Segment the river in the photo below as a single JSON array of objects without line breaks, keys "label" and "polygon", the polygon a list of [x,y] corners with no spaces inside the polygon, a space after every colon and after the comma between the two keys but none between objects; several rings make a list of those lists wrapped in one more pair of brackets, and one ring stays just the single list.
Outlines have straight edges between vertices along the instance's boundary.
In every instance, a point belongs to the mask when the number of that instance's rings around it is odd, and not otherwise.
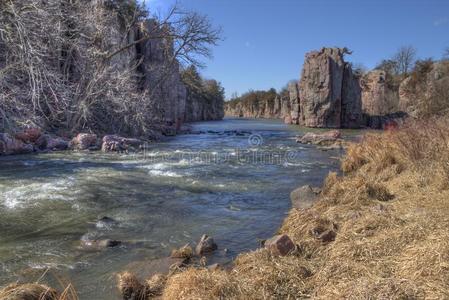
[{"label": "river", "polygon": [[[296,144],[294,137],[302,132],[299,127],[286,125],[276,120],[225,119],[221,121],[192,124],[195,130],[203,130],[205,134],[180,135],[151,145],[143,154],[106,154],[99,152],[74,153],[64,152],[35,155],[0,157],[0,285],[16,281],[31,280],[36,281],[47,269],[51,270],[42,279],[57,287],[54,277],[74,285],[81,299],[119,299],[115,286],[115,273],[124,269],[130,262],[167,256],[172,249],[188,243],[194,244],[204,232],[214,237],[219,247],[212,261],[227,262],[241,252],[257,248],[260,240],[274,235],[291,206],[289,194],[295,187],[306,184],[320,185],[329,171],[338,169],[340,151],[321,151],[312,146]],[[100,251],[87,251],[79,249],[79,241],[84,236],[130,241],[134,243]],[[118,221],[115,227],[96,226],[95,222],[105,215]],[[233,130],[247,131],[237,135]]]}]

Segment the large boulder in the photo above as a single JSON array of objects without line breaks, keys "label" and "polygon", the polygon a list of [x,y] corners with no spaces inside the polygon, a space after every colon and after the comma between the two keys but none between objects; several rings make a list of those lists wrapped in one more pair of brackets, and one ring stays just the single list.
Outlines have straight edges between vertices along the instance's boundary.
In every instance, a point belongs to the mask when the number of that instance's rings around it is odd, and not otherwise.
[{"label": "large boulder", "polygon": [[25,143],[34,143],[40,138],[42,134],[42,130],[39,128],[35,127],[31,127],[25,129],[21,132],[15,134],[15,138],[20,140]]},{"label": "large boulder", "polygon": [[22,154],[34,152],[34,148],[32,144],[28,144],[6,133],[1,133],[0,136],[0,155]]},{"label": "large boulder", "polygon": [[57,137],[53,137],[47,134],[43,134],[45,135],[41,135],[39,139],[35,142],[35,145],[39,150],[44,151],[58,151],[67,150],[69,146],[69,142],[61,138]]},{"label": "large boulder", "polygon": [[132,138],[126,138],[115,135],[106,135],[105,137],[104,135],[102,142],[102,146],[101,148],[103,152],[118,152],[122,151],[135,150],[140,148],[144,143],[143,141],[138,139]]},{"label": "large boulder", "polygon": [[341,109],[343,80],[345,65],[343,57],[346,49],[334,48],[323,48],[319,51],[313,51],[306,54],[300,82],[300,109],[301,113],[300,124],[309,127],[332,127],[337,128],[341,127]]},{"label": "large boulder", "polygon": [[292,240],[291,240],[289,236],[288,236],[284,234],[282,235],[277,235],[265,241],[264,246],[265,248],[269,250],[271,254],[281,256],[285,256],[295,251],[296,247]]},{"label": "large boulder", "polygon": [[84,133],[80,133],[70,141],[70,148],[76,150],[86,150],[97,145],[97,136],[96,134]]}]

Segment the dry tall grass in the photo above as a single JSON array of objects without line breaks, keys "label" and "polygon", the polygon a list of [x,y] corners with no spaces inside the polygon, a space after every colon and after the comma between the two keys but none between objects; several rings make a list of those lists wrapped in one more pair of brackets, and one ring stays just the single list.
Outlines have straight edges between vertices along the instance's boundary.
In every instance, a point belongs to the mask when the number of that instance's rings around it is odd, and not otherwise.
[{"label": "dry tall grass", "polygon": [[[3,300],[79,300],[77,293],[73,285],[66,280],[56,274],[51,272],[48,268],[34,283],[30,283],[20,284],[16,283],[10,284],[3,288],[0,288],[0,299]],[[58,292],[57,290],[39,282],[50,273],[55,280],[56,280],[61,288],[62,292]]]},{"label": "dry tall grass", "polygon": [[[369,135],[359,144],[351,145],[341,165],[345,176],[339,177],[334,173],[329,175],[324,185],[321,198],[311,209],[301,210],[293,209],[279,231],[288,234],[300,248],[299,254],[283,257],[273,257],[264,249],[240,255],[231,271],[196,269],[190,269],[169,278],[164,293],[164,299],[291,299],[302,298],[329,299],[438,299],[449,298],[449,176],[449,122],[442,119],[405,125],[401,130],[377,135]],[[314,233],[332,230],[336,232],[335,240],[324,242]]]}]

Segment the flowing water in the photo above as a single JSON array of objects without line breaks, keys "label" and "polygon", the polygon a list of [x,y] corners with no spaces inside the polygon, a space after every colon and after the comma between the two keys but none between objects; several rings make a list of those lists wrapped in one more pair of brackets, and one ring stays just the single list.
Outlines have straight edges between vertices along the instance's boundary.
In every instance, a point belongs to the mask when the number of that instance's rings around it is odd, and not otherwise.
[{"label": "flowing water", "polygon": [[[37,155],[0,157],[0,285],[19,280],[37,280],[47,269],[51,270],[43,279],[56,277],[73,283],[81,299],[118,299],[115,284],[115,273],[124,269],[130,262],[160,258],[169,255],[171,249],[197,241],[204,232],[213,236],[220,248],[210,261],[228,262],[240,252],[257,248],[260,240],[274,235],[291,206],[288,194],[296,187],[304,184],[319,185],[330,170],[337,170],[339,151],[319,151],[315,147],[296,144],[294,138],[302,129],[271,120],[226,120],[195,124],[193,128],[207,133],[178,136],[159,143],[151,144],[148,150],[139,154],[106,154],[98,152],[77,153],[65,152]],[[122,246],[99,251],[86,251],[78,248],[82,237],[107,238],[132,242]],[[111,227],[94,223],[100,218],[105,216],[115,219],[117,224]],[[245,135],[235,134],[232,130],[249,131]]]}]

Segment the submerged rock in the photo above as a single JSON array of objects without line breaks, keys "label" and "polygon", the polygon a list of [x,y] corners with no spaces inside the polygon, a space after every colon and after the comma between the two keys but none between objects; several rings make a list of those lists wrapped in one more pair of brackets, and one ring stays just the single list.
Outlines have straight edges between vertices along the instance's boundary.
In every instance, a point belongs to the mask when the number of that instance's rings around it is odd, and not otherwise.
[{"label": "submerged rock", "polygon": [[90,240],[82,237],[81,241],[80,248],[84,250],[89,250],[98,251],[119,246],[122,245],[122,242],[118,240],[106,239],[94,240]]},{"label": "submerged rock", "polygon": [[213,238],[206,235],[203,235],[197,245],[195,250],[197,255],[202,255],[208,253],[210,253],[218,249],[218,247]]},{"label": "submerged rock", "polygon": [[105,216],[101,218],[95,223],[95,226],[99,229],[110,229],[118,225],[118,221],[115,220],[115,219]]},{"label": "submerged rock", "polygon": [[264,245],[266,249],[267,249],[274,255],[285,256],[295,251],[296,247],[292,240],[291,240],[289,236],[288,236],[284,234],[282,235],[277,235],[265,241]]},{"label": "submerged rock", "polygon": [[83,133],[79,133],[78,135],[71,140],[70,145],[69,145],[71,149],[76,150],[86,150],[97,145],[97,135],[95,134]]},{"label": "submerged rock", "polygon": [[308,208],[312,206],[312,205],[318,198],[319,193],[322,192],[318,189],[313,189],[310,185],[306,185],[299,188],[298,188],[291,192],[290,197],[292,203],[292,207],[300,209]]}]

